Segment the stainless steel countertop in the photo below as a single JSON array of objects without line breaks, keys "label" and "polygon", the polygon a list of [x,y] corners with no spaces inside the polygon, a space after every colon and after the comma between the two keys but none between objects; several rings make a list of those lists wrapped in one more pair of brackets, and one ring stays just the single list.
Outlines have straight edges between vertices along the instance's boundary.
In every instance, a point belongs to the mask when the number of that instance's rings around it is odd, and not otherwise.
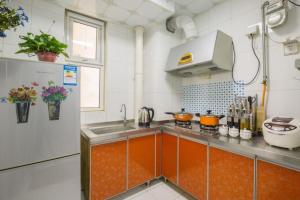
[{"label": "stainless steel countertop", "polygon": [[281,165],[296,170],[300,171],[300,148],[292,150],[285,149],[271,146],[267,144],[264,140],[262,136],[256,136],[249,140],[245,140],[238,138],[234,138],[225,136],[221,136],[215,133],[216,132],[200,131],[199,125],[193,124],[193,129],[184,129],[179,127],[175,127],[173,123],[168,123],[164,124],[154,123],[148,128],[141,128],[133,123],[129,124],[135,128],[135,129],[123,132],[109,134],[97,135],[92,132],[89,128],[94,127],[99,127],[116,125],[120,125],[120,122],[116,122],[114,123],[105,123],[95,124],[83,126],[81,130],[81,134],[88,139],[91,145],[94,145],[119,140],[125,140],[131,137],[141,136],[148,133],[153,134],[157,131],[161,129],[172,134],[175,134],[182,137],[194,140],[207,145],[225,150],[231,152],[243,155],[248,157],[266,161]]},{"label": "stainless steel countertop", "polygon": [[156,131],[160,130],[161,126],[157,123],[152,123],[150,127],[146,128],[139,127],[138,125],[131,122],[130,122],[126,125],[132,127],[135,129],[120,132],[110,133],[98,135],[92,132],[90,129],[91,128],[116,126],[121,125],[124,123],[120,121],[116,121],[118,122],[108,122],[93,124],[85,125],[81,127],[81,135],[86,138],[87,138],[90,144],[91,145],[95,145],[105,143],[107,143],[111,141],[122,140],[128,139],[130,137],[135,137],[141,135],[141,136],[146,133],[152,132],[154,135],[155,131]]}]

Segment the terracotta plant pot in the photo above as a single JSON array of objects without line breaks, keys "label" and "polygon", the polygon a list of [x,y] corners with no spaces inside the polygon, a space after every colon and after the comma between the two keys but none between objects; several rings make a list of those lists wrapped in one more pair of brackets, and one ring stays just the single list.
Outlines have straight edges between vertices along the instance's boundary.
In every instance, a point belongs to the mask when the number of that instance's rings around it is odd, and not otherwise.
[{"label": "terracotta plant pot", "polygon": [[57,58],[57,54],[50,52],[41,52],[37,53],[37,54],[39,61],[51,62],[55,62]]}]

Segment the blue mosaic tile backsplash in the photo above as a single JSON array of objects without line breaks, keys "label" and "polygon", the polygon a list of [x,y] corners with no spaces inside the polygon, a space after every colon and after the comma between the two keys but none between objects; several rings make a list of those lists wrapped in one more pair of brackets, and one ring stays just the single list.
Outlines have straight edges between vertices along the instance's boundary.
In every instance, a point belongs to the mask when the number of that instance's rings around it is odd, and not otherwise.
[{"label": "blue mosaic tile backsplash", "polygon": [[182,91],[183,89],[183,95],[181,96],[181,100],[182,108],[185,108],[187,112],[196,113],[206,114],[206,110],[212,110],[213,113],[218,115],[227,113],[227,109],[229,105],[233,102],[236,96],[244,96],[244,86],[238,85],[231,81],[226,81],[222,82],[219,82],[206,84],[202,84],[183,86]]}]

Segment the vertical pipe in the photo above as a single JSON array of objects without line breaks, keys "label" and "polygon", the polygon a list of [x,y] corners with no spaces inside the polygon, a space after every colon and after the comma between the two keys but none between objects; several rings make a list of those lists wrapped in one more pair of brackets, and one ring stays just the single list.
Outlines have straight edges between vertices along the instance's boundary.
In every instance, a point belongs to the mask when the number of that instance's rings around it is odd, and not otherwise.
[{"label": "vertical pipe", "polygon": [[266,26],[265,22],[266,18],[265,8],[269,5],[269,1],[265,1],[262,6],[261,8],[262,22],[262,49],[263,73],[263,84],[266,84],[267,82],[268,77],[267,76],[267,52],[266,35],[267,33]]},{"label": "vertical pipe", "polygon": [[135,104],[134,108],[135,110],[134,114],[135,112],[134,118],[135,116],[135,123],[138,123],[138,110],[142,107],[143,101],[143,41],[144,27],[140,26],[136,26],[138,27],[135,27],[136,39],[136,53],[135,58],[136,56],[135,69],[135,89],[134,96]]}]

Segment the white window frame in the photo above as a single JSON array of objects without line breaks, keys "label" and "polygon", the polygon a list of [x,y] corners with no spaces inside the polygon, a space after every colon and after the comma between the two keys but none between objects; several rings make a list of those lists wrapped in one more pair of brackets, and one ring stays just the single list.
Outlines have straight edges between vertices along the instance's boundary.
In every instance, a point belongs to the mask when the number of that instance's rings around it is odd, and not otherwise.
[{"label": "white window frame", "polygon": [[[70,10],[66,10],[65,33],[66,40],[68,45],[68,53],[70,58],[66,59],[67,62],[74,63],[81,67],[90,67],[99,68],[100,74],[99,76],[100,80],[99,93],[100,97],[99,102],[99,107],[81,107],[81,112],[85,112],[104,111],[105,109],[105,52],[105,34],[106,24],[104,21],[76,13]],[[91,59],[79,57],[71,57],[72,47],[72,22],[76,22],[90,26],[97,27],[97,41],[97,54],[96,59]]]},{"label": "white window frame", "polygon": [[[75,13],[71,11],[67,10],[66,13],[67,26],[66,27],[66,38],[68,46],[68,53],[70,57],[66,59],[67,61],[72,62],[76,62],[86,64],[96,65],[100,65],[103,66],[104,64],[104,34],[105,24],[103,21],[99,20],[89,17]],[[97,29],[97,41],[96,52],[96,58],[94,59],[87,58],[75,56],[72,56],[72,52],[73,44],[72,46],[73,26],[73,22],[75,22],[89,26],[91,26]]]}]

